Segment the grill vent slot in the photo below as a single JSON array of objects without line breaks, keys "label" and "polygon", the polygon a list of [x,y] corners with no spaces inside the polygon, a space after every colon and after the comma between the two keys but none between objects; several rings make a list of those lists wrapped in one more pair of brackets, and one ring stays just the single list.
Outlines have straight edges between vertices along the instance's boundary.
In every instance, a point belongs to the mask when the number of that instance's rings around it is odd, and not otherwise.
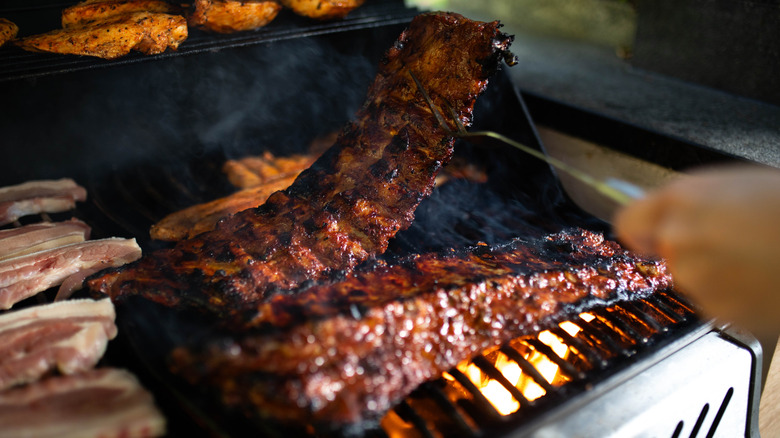
[{"label": "grill vent slot", "polygon": [[709,410],[709,402],[703,406],[703,407],[701,412],[694,426],[690,436],[692,438],[698,437],[698,433],[701,428],[705,418]]},{"label": "grill vent slot", "polygon": [[721,419],[722,419],[734,393],[734,389],[732,386],[727,392],[722,403],[716,414],[706,438],[710,438],[714,436],[720,423]]},{"label": "grill vent slot", "polygon": [[[721,404],[712,421],[712,423],[706,435],[706,438],[710,438],[714,437],[718,430],[721,419],[722,419],[734,393],[734,388],[732,387],[728,389],[728,390]],[[694,438],[698,437],[707,416],[710,407],[709,403],[705,403],[697,419],[689,437]],[[678,438],[682,433],[685,423],[682,419],[677,425],[672,435],[672,438]]]},{"label": "grill vent slot", "polygon": [[682,431],[684,424],[684,422],[683,421],[679,421],[672,435],[672,438],[679,438],[680,435]]}]

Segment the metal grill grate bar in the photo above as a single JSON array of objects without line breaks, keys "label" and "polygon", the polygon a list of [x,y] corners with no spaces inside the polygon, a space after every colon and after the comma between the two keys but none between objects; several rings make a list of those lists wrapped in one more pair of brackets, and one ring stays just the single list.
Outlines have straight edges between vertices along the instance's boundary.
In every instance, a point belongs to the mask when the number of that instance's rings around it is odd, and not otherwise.
[{"label": "metal grill grate bar", "polygon": [[456,369],[449,370],[449,373],[470,395],[475,406],[483,416],[486,416],[495,421],[500,418],[500,414],[495,409],[488,399],[484,396],[477,386],[463,373]]},{"label": "metal grill grate bar", "polygon": [[422,385],[421,388],[426,394],[430,395],[434,402],[442,409],[444,413],[456,426],[461,436],[477,436],[476,432],[465,420],[456,407],[444,393],[439,385],[434,382],[429,381]]},{"label": "metal grill grate bar", "polygon": [[607,358],[601,356],[599,352],[600,347],[591,340],[587,340],[585,337],[574,337],[560,327],[556,327],[550,331],[563,340],[564,343],[570,347],[572,347],[576,354],[580,356],[593,368],[602,368],[606,367],[608,363]]},{"label": "metal grill grate bar", "polygon": [[568,376],[573,379],[584,379],[586,375],[583,371],[577,369],[569,362],[559,356],[547,345],[543,343],[536,338],[530,338],[523,341],[532,348],[542,354],[554,363]]},{"label": "metal grill grate bar", "polygon": [[[517,363],[525,374],[529,376],[547,393],[554,391],[554,387],[546,380],[536,368],[521,355],[518,352],[507,345],[505,345],[499,350],[503,353],[506,354],[509,358]],[[553,352],[554,357],[556,356]]]},{"label": "metal grill grate bar", "polygon": [[627,303],[623,303],[619,306],[629,312],[631,316],[642,324],[650,328],[654,333],[662,332],[666,329],[664,326],[648,315],[634,303],[630,302],[625,302]]},{"label": "metal grill grate bar", "polygon": [[623,335],[632,340],[636,344],[643,344],[648,342],[649,338],[639,333],[629,322],[624,320],[620,312],[611,311],[607,309],[598,309],[591,312],[599,318],[606,320],[614,329],[620,331]]},{"label": "metal grill grate bar", "polygon": [[404,420],[410,423],[421,433],[424,438],[435,438],[435,436],[428,428],[424,418],[419,415],[417,411],[412,408],[406,401],[402,401],[394,409],[399,416]]},{"label": "metal grill grate bar", "polygon": [[[501,371],[494,367],[492,363],[483,356],[479,355],[471,361],[475,365],[490,378],[498,382],[511,394],[514,399],[520,403],[521,409],[530,407],[532,404],[529,400],[525,398],[523,394],[505,377]],[[523,368],[519,361],[518,364]]]},{"label": "metal grill grate bar", "polygon": [[600,319],[596,318],[589,322],[580,317],[578,321],[575,321],[575,324],[582,328],[582,333],[586,334],[597,343],[608,351],[610,356],[613,354],[622,354],[624,355],[630,351],[627,347],[621,340],[619,334],[605,324]]}]

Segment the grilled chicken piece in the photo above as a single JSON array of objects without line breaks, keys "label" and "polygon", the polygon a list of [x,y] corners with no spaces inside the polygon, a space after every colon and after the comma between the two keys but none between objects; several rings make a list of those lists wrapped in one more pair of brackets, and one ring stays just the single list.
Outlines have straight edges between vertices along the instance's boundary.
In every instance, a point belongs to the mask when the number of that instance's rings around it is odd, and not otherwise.
[{"label": "grilled chicken piece", "polygon": [[254,187],[281,179],[295,177],[312,164],[321,154],[295,154],[288,156],[275,156],[266,150],[262,155],[246,157],[241,159],[229,160],[223,165],[223,171],[234,186],[242,188]]},{"label": "grilled chicken piece", "polygon": [[[249,184],[249,187],[227,196],[180,210],[164,217],[150,228],[149,235],[154,239],[172,242],[194,237],[201,233],[213,230],[220,220],[244,210],[261,206],[275,191],[286,189],[305,168],[295,169],[293,163],[277,176],[268,177],[267,173],[275,172],[268,169],[268,162],[250,157],[246,159],[232,161],[228,163],[230,180],[237,184]],[[436,176],[436,187],[454,178],[462,178],[478,182],[487,182],[487,175],[484,170],[461,160],[454,160]],[[294,164],[302,164],[307,160],[303,158]],[[308,157],[313,161],[312,157],[303,155],[299,157]]]},{"label": "grilled chicken piece", "polygon": [[277,191],[285,189],[291,185],[300,173],[312,164],[323,151],[309,154],[297,154],[285,157],[275,157],[269,151],[258,157],[248,157],[238,160],[229,160],[223,165],[223,170],[233,184],[244,189],[228,196],[186,208],[168,215],[153,225],[150,230],[150,236],[154,239],[166,241],[175,241],[193,237],[204,232],[213,230],[219,220],[241,211],[259,206],[266,202],[269,196]]},{"label": "grilled chicken piece", "polygon": [[[250,157],[240,160],[230,160],[225,167],[230,180],[236,185],[245,185],[249,187],[225,197],[183,209],[168,215],[150,227],[150,236],[154,239],[166,241],[177,241],[192,237],[215,228],[218,221],[241,211],[262,205],[270,195],[291,185],[299,174],[307,167],[306,163],[315,161],[312,155],[297,155],[287,160],[278,159],[268,160],[264,157]],[[485,182],[488,176],[484,171],[471,163],[455,159],[440,172],[434,184],[438,186],[453,178],[462,178],[477,182]]]},{"label": "grilled chicken piece", "polygon": [[42,213],[54,213],[66,211],[74,208],[77,201],[85,201],[87,195],[86,190],[70,179],[64,178],[57,180],[43,180],[31,181],[16,185],[0,188],[0,225],[5,225],[25,216]]},{"label": "grilled chicken piece", "polygon": [[188,25],[202,29],[219,33],[232,33],[257,29],[270,23],[283,7],[275,0],[195,0],[192,12],[187,15]]},{"label": "grilled chicken piece", "polygon": [[104,354],[108,341],[116,336],[115,313],[113,305],[108,298],[97,301],[84,299],[35,306],[0,315],[0,393],[10,387],[36,381],[45,375],[55,371],[65,374],[73,374],[92,368]]},{"label": "grilled chicken piece", "polygon": [[13,389],[0,393],[0,438],[34,437],[39,438],[149,438],[165,435],[165,419],[155,406],[152,397],[129,372],[119,369],[101,368],[63,377],[52,377],[28,386]]},{"label": "grilled chicken piece", "polygon": [[177,241],[187,238],[192,238],[202,233],[213,230],[220,220],[244,210],[257,207],[265,202],[274,193],[290,186],[298,175],[296,174],[278,179],[239,191],[231,195],[205,203],[197,205],[172,213],[151,226],[150,235],[153,239],[167,241]]},{"label": "grilled chicken piece", "polygon": [[180,14],[182,9],[178,6],[163,0],[87,0],[70,7],[62,11],[62,28],[80,27],[102,21],[115,16],[135,12],[150,12],[172,14]]},{"label": "grilled chicken piece", "polygon": [[547,236],[527,238],[493,248],[482,246],[458,252],[413,256],[393,265],[380,264],[357,271],[334,284],[313,286],[294,295],[280,294],[261,304],[235,334],[225,335],[206,341],[199,339],[188,347],[178,347],[172,354],[173,371],[202,388],[209,387],[220,394],[224,403],[263,423],[278,422],[283,426],[311,424],[325,432],[381,417],[385,412],[423,382],[438,375],[479,352],[522,335],[534,333],[594,307],[619,300],[636,299],[671,287],[671,278],[662,262],[646,260],[631,254],[598,233],[575,229]]},{"label": "grilled chicken piece", "polygon": [[343,18],[350,12],[363,4],[366,0],[281,0],[283,5],[293,10],[296,14],[321,20]]},{"label": "grilled chicken piece", "polygon": [[0,18],[0,46],[3,46],[5,43],[14,39],[18,33],[18,26],[14,23],[4,18]]},{"label": "grilled chicken piece", "polygon": [[16,41],[17,45],[26,50],[32,51],[91,56],[108,59],[114,59],[128,54],[132,49],[148,55],[161,53],[169,48],[175,50],[188,36],[186,20],[183,16],[148,12],[135,12],[111,17],[105,20],[86,26],[61,29],[42,34],[26,37]]},{"label": "grilled chicken piece", "polygon": [[438,123],[409,73],[413,70],[436,104],[443,105],[445,99],[465,124],[470,126],[474,102],[497,68],[512,39],[499,31],[499,23],[474,22],[456,14],[431,13],[417,16],[387,54],[369,91],[367,101],[358,112],[354,121],[343,130],[336,144],[327,151],[286,190],[274,193],[263,206],[240,212],[219,222],[215,230],[178,243],[174,248],[159,250],[126,267],[89,280],[92,290],[116,298],[137,294],[166,305],[190,305],[225,314],[263,299],[269,292],[289,289],[306,280],[326,278],[334,270],[350,270],[363,261],[385,250],[390,239],[399,231],[408,227],[420,202],[430,194],[437,174],[452,155],[454,140]]}]

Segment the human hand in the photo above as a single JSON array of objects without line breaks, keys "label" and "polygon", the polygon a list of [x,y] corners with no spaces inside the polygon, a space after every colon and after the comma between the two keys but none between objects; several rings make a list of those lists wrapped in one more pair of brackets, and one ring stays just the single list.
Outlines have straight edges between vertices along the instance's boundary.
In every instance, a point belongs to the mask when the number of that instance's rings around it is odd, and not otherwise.
[{"label": "human hand", "polygon": [[780,170],[749,165],[735,165],[697,171],[677,179],[617,212],[613,222],[615,232],[621,242],[635,251],[665,259],[675,282],[675,288],[693,300],[706,315],[730,320],[757,334],[777,333],[780,329]]}]

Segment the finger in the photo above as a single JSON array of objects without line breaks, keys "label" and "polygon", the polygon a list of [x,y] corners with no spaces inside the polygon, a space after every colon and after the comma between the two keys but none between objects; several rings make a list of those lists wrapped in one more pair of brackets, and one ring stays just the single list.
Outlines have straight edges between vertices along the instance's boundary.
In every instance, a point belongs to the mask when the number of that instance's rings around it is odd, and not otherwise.
[{"label": "finger", "polygon": [[638,200],[619,210],[616,214],[613,221],[613,228],[619,240],[627,247],[637,252],[648,255],[656,255],[657,227],[665,213],[664,201],[657,195],[649,195],[648,197]]}]

